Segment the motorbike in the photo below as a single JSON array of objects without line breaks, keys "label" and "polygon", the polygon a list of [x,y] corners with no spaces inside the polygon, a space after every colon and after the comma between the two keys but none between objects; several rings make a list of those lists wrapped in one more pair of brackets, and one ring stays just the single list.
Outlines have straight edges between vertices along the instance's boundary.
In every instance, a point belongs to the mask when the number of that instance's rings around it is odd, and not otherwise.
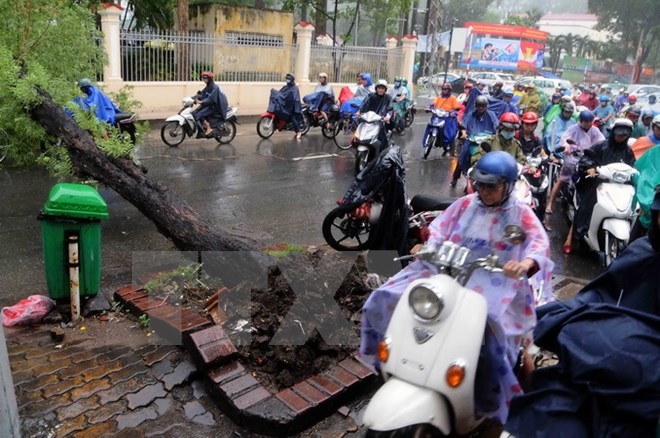
[{"label": "motorbike", "polygon": [[425,160],[429,155],[432,149],[442,147],[447,152],[449,151],[454,140],[454,138],[448,139],[445,134],[445,126],[450,117],[450,113],[440,108],[429,108],[424,111],[431,114],[426,130],[426,133],[423,142],[424,154],[423,156]]},{"label": "motorbike", "polygon": [[[364,414],[364,424],[368,429],[366,437],[387,436],[450,436],[468,434],[484,420],[475,414],[475,378],[488,318],[488,306],[485,296],[464,287],[474,272],[484,270],[493,274],[504,272],[495,253],[469,262],[470,249],[446,240],[440,247],[425,245],[417,254],[398,258],[423,260],[436,266],[439,271],[438,275],[413,281],[404,292],[395,308],[383,340],[378,345],[377,355],[385,381],[372,398]],[[511,227],[519,230],[504,238],[512,242],[524,232],[517,227]]]},{"label": "motorbike", "polygon": [[136,130],[135,123],[137,120],[137,115],[133,113],[119,113],[115,115],[115,122],[114,127],[117,128],[120,134],[127,133],[129,136],[132,144],[135,145],[136,143]]},{"label": "motorbike", "polygon": [[323,112],[327,115],[327,119],[320,110],[312,111],[309,104],[303,104],[302,110],[304,119],[306,119],[306,125],[310,127],[321,127],[321,131],[323,136],[329,139],[334,138],[335,134],[335,127],[340,117],[339,114],[339,107],[335,101],[334,102],[334,96],[331,98],[327,98],[325,103],[329,104],[327,110]]},{"label": "motorbike", "polygon": [[353,137],[352,146],[356,148],[355,157],[355,173],[356,175],[365,168],[368,163],[379,154],[381,147],[381,142],[379,136],[382,129],[387,129],[382,117],[373,111],[369,111],[359,116],[360,122]]},{"label": "motorbike", "polygon": [[415,106],[416,105],[416,101],[409,101],[406,106],[406,111],[404,117],[404,124],[406,128],[412,126],[417,110]]},{"label": "motorbike", "polygon": [[[597,188],[597,201],[594,207],[588,231],[584,237],[584,242],[589,249],[597,253],[603,265],[608,266],[627,246],[632,226],[636,218],[633,203],[635,188],[630,183],[633,174],[638,173],[636,169],[624,163],[613,163],[596,167],[597,175],[593,178],[597,178],[601,181]],[[579,204],[577,192],[571,184],[563,184],[562,189],[562,202],[564,202],[568,221],[572,224]],[[587,150],[585,154],[591,152]]]},{"label": "motorbike", "polygon": [[323,237],[332,248],[338,251],[360,251],[368,249],[401,249],[400,254],[405,253],[416,244],[425,242],[429,236],[428,224],[452,203],[455,199],[440,199],[419,194],[409,201],[405,200],[405,171],[400,148],[395,145],[385,150],[360,173],[351,184],[343,197],[337,202],[338,206],[329,212],[324,219],[322,226]]},{"label": "motorbike", "polygon": [[[291,120],[287,121],[278,118],[276,114],[269,111],[264,112],[257,123],[257,132],[260,137],[264,139],[270,138],[276,130],[279,131],[296,131]],[[299,119],[299,126],[301,134],[304,135],[309,131],[310,125],[307,117],[304,116]]]},{"label": "motorbike", "polygon": [[532,207],[540,221],[544,221],[547,191],[549,186],[548,170],[547,159],[540,156],[541,147],[537,147],[532,153],[526,156],[526,162],[522,169],[521,174],[528,183],[531,193]]},{"label": "motorbike", "polygon": [[[175,147],[179,145],[184,141],[186,137],[195,138],[200,131],[200,129],[193,115],[193,107],[195,103],[194,99],[190,97],[185,97],[182,102],[183,108],[175,115],[167,118],[161,129],[161,138],[165,144],[171,147]],[[227,112],[224,124],[221,123],[219,127],[214,129],[213,137],[219,144],[226,144],[232,141],[236,135],[236,125],[238,121],[236,117],[238,107],[230,107]]]}]

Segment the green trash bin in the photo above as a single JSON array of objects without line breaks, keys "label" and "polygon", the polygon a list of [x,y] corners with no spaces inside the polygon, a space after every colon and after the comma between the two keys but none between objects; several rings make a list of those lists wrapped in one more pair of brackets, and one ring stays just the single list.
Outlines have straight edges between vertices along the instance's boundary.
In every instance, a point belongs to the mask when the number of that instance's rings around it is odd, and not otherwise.
[{"label": "green trash bin", "polygon": [[107,204],[93,187],[79,184],[61,183],[52,188],[43,209],[37,218],[41,221],[44,262],[47,286],[50,297],[55,300],[69,298],[70,294],[68,256],[68,237],[74,235],[78,237],[79,277],[80,296],[96,296],[100,289],[101,267],[101,233],[100,220],[108,218]]}]

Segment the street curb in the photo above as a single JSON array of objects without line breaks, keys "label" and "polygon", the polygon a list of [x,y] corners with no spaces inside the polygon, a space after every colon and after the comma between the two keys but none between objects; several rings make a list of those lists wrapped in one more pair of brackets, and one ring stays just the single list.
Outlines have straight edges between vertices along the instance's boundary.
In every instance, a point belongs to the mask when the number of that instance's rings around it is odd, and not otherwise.
[{"label": "street curb", "polygon": [[237,358],[237,350],[220,325],[197,313],[170,305],[164,300],[150,299],[143,286],[133,285],[117,290],[113,297],[138,317],[145,314],[149,317],[151,327],[162,337],[176,345],[183,345],[193,359],[199,371],[204,373],[206,387],[219,408],[235,423],[253,432],[273,436],[283,436],[297,433],[329,416],[358,393],[374,388],[378,381],[376,374],[353,357],[348,357],[327,370],[319,373],[280,391],[263,386]]}]

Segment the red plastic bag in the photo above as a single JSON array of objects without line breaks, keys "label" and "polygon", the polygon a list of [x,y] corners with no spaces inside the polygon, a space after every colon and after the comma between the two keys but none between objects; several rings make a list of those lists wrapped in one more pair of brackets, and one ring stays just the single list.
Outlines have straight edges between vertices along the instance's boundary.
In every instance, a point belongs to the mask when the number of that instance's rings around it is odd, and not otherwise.
[{"label": "red plastic bag", "polygon": [[2,324],[7,327],[17,325],[27,325],[41,321],[55,306],[55,301],[43,295],[33,295],[20,301],[15,306],[5,307],[2,310]]}]

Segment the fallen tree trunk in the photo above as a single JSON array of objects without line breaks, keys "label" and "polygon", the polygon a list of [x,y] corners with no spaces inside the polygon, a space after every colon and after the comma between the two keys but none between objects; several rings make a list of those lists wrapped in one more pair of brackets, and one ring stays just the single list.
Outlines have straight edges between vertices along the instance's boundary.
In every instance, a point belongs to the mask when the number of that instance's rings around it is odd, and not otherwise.
[{"label": "fallen tree trunk", "polygon": [[160,183],[150,180],[139,167],[130,158],[110,158],[98,147],[89,133],[81,128],[74,119],[66,114],[61,106],[55,103],[47,93],[40,91],[42,102],[30,109],[31,117],[45,129],[47,133],[62,139],[67,148],[74,168],[81,176],[89,176],[112,189],[132,204],[143,214],[155,224],[159,232],[172,241],[177,248],[183,251],[258,251],[256,247],[235,237],[226,231],[213,227],[172,191]]}]

